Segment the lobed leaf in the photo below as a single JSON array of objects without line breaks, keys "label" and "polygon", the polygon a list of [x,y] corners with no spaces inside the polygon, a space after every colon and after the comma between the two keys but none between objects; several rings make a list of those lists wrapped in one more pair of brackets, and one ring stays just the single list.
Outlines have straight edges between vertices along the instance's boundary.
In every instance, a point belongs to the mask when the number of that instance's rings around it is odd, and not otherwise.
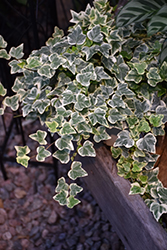
[{"label": "lobed leaf", "polygon": [[77,161],[74,161],[71,165],[71,169],[68,173],[69,178],[71,178],[73,180],[77,179],[79,177],[84,177],[88,175],[86,171],[81,167],[82,165],[82,163]]},{"label": "lobed leaf", "polygon": [[83,157],[88,156],[95,157],[96,155],[96,153],[93,147],[93,143],[89,141],[85,141],[82,147],[81,146],[78,150],[79,155],[81,155]]}]

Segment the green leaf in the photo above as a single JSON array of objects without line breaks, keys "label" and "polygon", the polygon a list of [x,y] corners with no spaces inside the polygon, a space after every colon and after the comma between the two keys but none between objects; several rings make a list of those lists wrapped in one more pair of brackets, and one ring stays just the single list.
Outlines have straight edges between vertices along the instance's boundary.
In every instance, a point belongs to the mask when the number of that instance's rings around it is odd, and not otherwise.
[{"label": "green leaf", "polygon": [[111,109],[110,109],[109,113],[108,120],[111,124],[115,124],[118,120],[119,121],[125,120],[125,115],[120,114],[120,112],[115,108]]},{"label": "green leaf", "polygon": [[69,178],[71,178],[73,180],[77,179],[79,177],[84,177],[88,175],[86,171],[81,167],[82,165],[82,163],[77,161],[74,161],[71,165],[71,169],[68,173]]},{"label": "green leaf", "polygon": [[7,92],[7,91],[3,86],[1,82],[0,83],[0,96],[5,96]]},{"label": "green leaf", "polygon": [[69,44],[72,45],[76,45],[74,44],[78,45],[81,45],[85,42],[86,38],[86,37],[82,32],[82,30],[80,26],[79,25],[74,29],[73,30],[68,36],[67,36]]},{"label": "green leaf", "polygon": [[62,204],[62,206],[67,204],[67,198],[68,192],[64,191],[66,190],[62,190],[52,198],[57,201],[58,201],[61,206]]},{"label": "green leaf", "polygon": [[162,121],[164,117],[165,116],[161,114],[157,115],[152,114],[149,118],[150,123],[155,127],[159,127],[164,123]]},{"label": "green leaf", "polygon": [[135,69],[136,69],[138,74],[141,75],[143,75],[145,72],[145,68],[146,70],[147,66],[146,62],[140,62],[138,63],[134,63],[133,65]]},{"label": "green leaf", "polygon": [[92,129],[90,125],[84,121],[79,123],[78,122],[77,128],[76,128],[79,134],[80,133],[84,133],[85,132],[92,133]]},{"label": "green leaf", "polygon": [[90,60],[91,57],[95,54],[96,54],[99,49],[99,46],[98,45],[94,45],[90,47],[86,47],[86,46],[82,48],[82,53],[83,51],[86,55],[86,61]]},{"label": "green leaf", "polygon": [[106,115],[106,111],[102,110],[104,109],[98,108],[96,109],[95,109],[94,113],[90,113],[88,116],[89,119],[93,126],[98,123],[106,127],[108,127],[108,123],[105,116]]},{"label": "green leaf", "polygon": [[57,150],[52,156],[59,160],[60,160],[61,163],[66,164],[70,161],[70,156],[69,155],[70,151],[66,149],[62,149],[64,150]]},{"label": "green leaf", "polygon": [[76,95],[70,90],[65,90],[62,94],[63,99],[62,100],[64,106],[69,104],[77,102],[76,101]]},{"label": "green leaf", "polygon": [[136,143],[137,147],[141,150],[147,151],[152,153],[156,153],[155,146],[156,143],[156,139],[154,135],[150,133],[148,133],[148,134],[143,137],[144,138],[139,139]]},{"label": "green leaf", "polygon": [[84,86],[88,87],[90,84],[90,82],[92,74],[91,72],[87,72],[85,73],[77,74],[76,79],[79,83],[81,83],[82,86]]},{"label": "green leaf", "polygon": [[138,131],[141,132],[146,132],[146,133],[150,131],[151,129],[148,122],[144,119],[140,121],[138,125]]},{"label": "green leaf", "polygon": [[73,112],[75,113],[72,113],[71,117],[70,124],[75,127],[77,124],[83,122],[84,120],[83,116],[82,116],[77,112]]},{"label": "green leaf", "polygon": [[9,97],[8,96],[4,99],[3,104],[4,102],[4,105],[9,107],[14,111],[16,111],[19,107],[19,97],[16,93],[16,95]]},{"label": "green leaf", "polygon": [[67,122],[65,122],[62,126],[62,127],[59,133],[62,135],[64,135],[75,134],[76,132],[72,126]]},{"label": "green leaf", "polygon": [[83,146],[78,149],[78,153],[83,157],[88,156],[95,157],[96,155],[96,153],[93,147],[93,143],[89,141],[85,141],[83,145]]},{"label": "green leaf", "polygon": [[127,117],[126,121],[127,121],[128,124],[131,129],[134,128],[139,121],[137,117],[133,116],[135,117],[132,116],[131,117]]},{"label": "green leaf", "polygon": [[29,156],[25,155],[21,157],[20,156],[16,157],[16,159],[17,163],[18,163],[27,168],[28,166],[28,162],[30,158]]},{"label": "green leaf", "polygon": [[46,150],[44,146],[41,146],[37,148],[37,153],[38,153],[36,157],[37,161],[41,161],[39,162],[45,161],[45,158],[50,156],[52,154],[47,150]]},{"label": "green leaf", "polygon": [[164,61],[160,68],[159,72],[160,76],[162,79],[167,81],[167,62],[165,61]]},{"label": "green leaf", "polygon": [[64,177],[62,177],[58,179],[58,181],[55,191],[56,192],[58,193],[59,192],[62,190],[68,191],[69,187],[69,186],[66,182]]},{"label": "green leaf", "polygon": [[102,41],[103,39],[103,35],[101,33],[100,25],[97,25],[95,26],[89,31],[87,33],[88,38],[93,41],[97,43],[103,42]]},{"label": "green leaf", "polygon": [[11,57],[10,56],[5,49],[0,49],[0,58],[5,58],[3,59],[9,60]]},{"label": "green leaf", "polygon": [[77,100],[77,101],[74,106],[76,110],[81,111],[85,108],[87,108],[91,105],[89,97],[85,96],[87,95],[82,94],[78,94],[76,98]]},{"label": "green leaf", "polygon": [[75,183],[71,183],[73,184],[70,184],[70,194],[71,196],[75,196],[83,190],[83,188],[79,186]]},{"label": "green leaf", "polygon": [[97,131],[98,133],[94,135],[93,140],[94,138],[94,141],[98,143],[103,140],[107,140],[111,138],[107,133],[106,130],[106,128],[102,126],[99,126],[97,129]]},{"label": "green leaf", "polygon": [[165,116],[164,117],[162,121],[164,123],[166,123],[167,121],[167,110],[166,106],[162,105],[161,107],[161,105],[156,108],[156,112],[157,114],[161,114]]},{"label": "green leaf", "polygon": [[50,67],[55,70],[56,69],[58,69],[60,65],[63,65],[66,61],[67,60],[56,53],[53,53],[49,58],[49,59],[51,62],[51,63]]},{"label": "green leaf", "polygon": [[163,213],[167,213],[167,205],[165,204],[160,204],[156,202],[153,202],[150,206],[150,210],[153,214],[156,220],[158,221]]},{"label": "green leaf", "polygon": [[145,112],[146,113],[150,108],[150,104],[148,100],[145,100],[142,102],[136,99],[135,100],[135,107],[136,109],[134,114],[139,118],[142,118]]},{"label": "green leaf", "polygon": [[127,97],[127,98],[131,98],[135,95],[134,92],[129,89],[127,84],[125,83],[119,83],[117,89],[118,90],[114,93],[119,96],[123,96],[123,95]]},{"label": "green leaf", "polygon": [[74,150],[74,149],[73,145],[71,141],[73,138],[71,135],[66,135],[62,136],[63,137],[57,139],[55,143],[56,147],[60,150],[66,149],[73,150]]},{"label": "green leaf", "polygon": [[22,73],[23,71],[23,69],[22,68],[18,66],[18,61],[17,60],[13,60],[9,62],[9,66],[11,67],[11,72],[10,70],[11,74],[19,73]]},{"label": "green leaf", "polygon": [[72,208],[81,202],[82,201],[80,201],[72,196],[69,196],[67,199],[67,206],[68,208]]},{"label": "green leaf", "polygon": [[142,184],[146,184],[147,182],[148,177],[145,175],[141,175],[140,174],[139,179],[142,183]]},{"label": "green leaf", "polygon": [[123,100],[122,101],[122,97],[115,94],[111,97],[113,98],[107,102],[109,106],[112,106],[110,107],[115,108],[116,106],[116,108],[120,107],[125,108],[125,104]]},{"label": "green leaf", "polygon": [[145,188],[141,187],[139,183],[137,182],[135,182],[131,184],[131,188],[129,194],[129,195],[138,194],[142,194],[140,195],[144,194],[145,190]]},{"label": "green leaf", "polygon": [[123,62],[124,63],[118,63],[117,61],[117,66],[115,63],[115,66],[113,68],[113,72],[117,78],[121,83],[124,83],[125,79],[126,76],[129,71],[129,69],[128,65]]},{"label": "green leaf", "polygon": [[27,59],[27,63],[26,68],[31,69],[35,69],[41,66],[42,64],[42,63],[39,58],[40,57],[34,56],[32,57],[30,57]]},{"label": "green leaf", "polygon": [[18,157],[22,157],[29,153],[30,151],[29,147],[27,146],[22,146],[24,147],[20,146],[15,146],[16,152],[17,150],[17,155]]},{"label": "green leaf", "polygon": [[154,67],[151,67],[149,70],[149,71],[146,75],[148,79],[148,84],[153,87],[154,87],[156,86],[158,82],[162,81],[162,80],[158,72],[158,68]]},{"label": "green leaf", "polygon": [[135,172],[141,172],[142,170],[147,164],[146,162],[141,162],[135,161],[134,160],[133,165],[132,171]]},{"label": "green leaf", "polygon": [[38,74],[42,76],[47,76],[45,77],[50,78],[54,75],[55,71],[51,68],[50,64],[45,64],[43,65],[37,70]]},{"label": "green leaf", "polygon": [[52,122],[45,122],[46,126],[48,127],[50,132],[53,133],[57,132],[57,128],[59,124],[55,121],[50,121]]},{"label": "green leaf", "polygon": [[157,187],[158,196],[161,202],[166,203],[167,203],[167,188],[163,187]]},{"label": "green leaf", "polygon": [[50,100],[48,99],[43,99],[41,100],[36,100],[33,104],[33,108],[37,109],[40,114],[43,114],[46,109],[50,104]]},{"label": "green leaf", "polygon": [[126,146],[124,147],[129,148],[133,146],[134,145],[134,141],[131,137],[130,139],[130,134],[127,130],[123,130],[125,131],[122,131],[117,135],[118,137],[115,143],[114,142],[114,147]]},{"label": "green leaf", "polygon": [[6,48],[7,47],[7,43],[2,36],[1,34],[0,37],[0,48]]},{"label": "green leaf", "polygon": [[119,148],[111,147],[111,150],[112,156],[115,160],[116,159],[120,156],[122,152],[121,148]]},{"label": "green leaf", "polygon": [[131,69],[128,73],[128,74],[125,78],[126,81],[132,81],[138,84],[139,83],[141,82],[142,78],[142,76],[138,74],[137,70],[134,68],[135,69]]},{"label": "green leaf", "polygon": [[24,44],[22,42],[22,44],[15,48],[16,47],[12,47],[9,52],[10,56],[15,58],[18,59],[22,58],[24,56],[23,49]]},{"label": "green leaf", "polygon": [[41,145],[46,145],[47,143],[47,141],[45,139],[47,135],[47,132],[39,130],[35,133],[28,136],[30,137],[30,138],[36,141]]},{"label": "green leaf", "polygon": [[105,80],[112,78],[103,70],[105,69],[101,66],[95,68],[95,72],[97,76],[97,79],[96,79],[98,82],[102,80],[103,79],[107,79]]},{"label": "green leaf", "polygon": [[152,132],[155,136],[161,136],[165,135],[165,132],[163,127],[153,127]]}]

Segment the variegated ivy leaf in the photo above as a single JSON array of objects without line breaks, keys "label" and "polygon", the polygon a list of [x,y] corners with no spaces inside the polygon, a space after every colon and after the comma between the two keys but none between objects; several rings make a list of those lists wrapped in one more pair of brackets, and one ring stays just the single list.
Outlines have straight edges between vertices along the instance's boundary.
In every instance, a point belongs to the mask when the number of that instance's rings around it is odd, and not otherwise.
[{"label": "variegated ivy leaf", "polygon": [[32,110],[33,112],[33,109],[32,104],[27,104],[25,105],[24,105],[22,109],[23,117],[26,117]]},{"label": "variegated ivy leaf", "polygon": [[95,54],[96,54],[99,49],[99,46],[98,45],[94,45],[90,47],[88,47],[86,46],[82,48],[82,53],[83,51],[86,55],[86,61],[90,60],[91,57]]},{"label": "variegated ivy leaf", "polygon": [[30,158],[30,157],[26,155],[25,155],[21,157],[17,156],[19,157],[16,157],[17,164],[18,163],[27,168],[28,166],[28,162]]},{"label": "variegated ivy leaf", "polygon": [[134,160],[133,165],[132,171],[135,172],[141,172],[142,170],[147,164],[146,162],[141,162],[135,161]]},{"label": "variegated ivy leaf", "polygon": [[106,127],[108,127],[108,123],[105,116],[106,116],[106,111],[100,108],[96,108],[98,109],[95,109],[94,113],[90,113],[88,116],[89,119],[93,126],[98,123]]},{"label": "variegated ivy leaf", "polygon": [[143,75],[145,72],[145,68],[146,70],[147,66],[146,62],[137,62],[139,63],[134,63],[133,65],[135,69],[136,69],[138,74],[141,75]]},{"label": "variegated ivy leaf", "polygon": [[57,111],[57,115],[60,115],[66,117],[71,116],[69,115],[73,112],[71,110],[67,110],[62,106],[56,108]]},{"label": "variegated ivy leaf", "polygon": [[155,127],[159,127],[163,124],[162,119],[163,121],[164,115],[162,114],[156,115],[152,114],[149,118],[150,123]]},{"label": "variegated ivy leaf", "polygon": [[67,206],[68,208],[72,208],[81,202],[81,201],[75,198],[71,195],[67,198]]},{"label": "variegated ivy leaf", "polygon": [[61,190],[60,192],[53,197],[53,199],[59,202],[59,204],[63,206],[67,204],[67,200],[68,192],[64,190]]},{"label": "variegated ivy leaf", "polygon": [[63,55],[68,61],[71,66],[74,62],[77,57],[78,59],[78,55],[75,53],[64,53]]},{"label": "variegated ivy leaf", "polygon": [[97,43],[103,42],[102,41],[103,39],[103,35],[101,33],[100,25],[97,25],[95,26],[89,31],[87,33],[88,38],[93,41]]},{"label": "variegated ivy leaf", "polygon": [[1,34],[0,37],[0,48],[6,48],[7,47],[7,43],[2,36]]},{"label": "variegated ivy leaf", "polygon": [[91,105],[89,97],[88,97],[85,95],[81,93],[82,94],[78,94],[76,98],[77,100],[77,101],[74,106],[76,110],[81,111],[85,108],[87,108]]},{"label": "variegated ivy leaf", "polygon": [[160,68],[159,72],[160,76],[163,80],[167,80],[167,62],[165,61],[164,61]]},{"label": "variegated ivy leaf", "polygon": [[15,58],[18,59],[22,58],[24,56],[23,49],[24,44],[22,42],[22,44],[15,48],[16,47],[12,47],[9,52],[10,56]]},{"label": "variegated ivy leaf", "polygon": [[57,139],[55,143],[56,146],[59,150],[68,149],[72,151],[74,150],[74,147],[72,141],[70,141],[74,138],[70,135],[66,135],[62,136],[63,137]]},{"label": "variegated ivy leaf", "polygon": [[118,90],[114,93],[119,96],[120,96],[124,95],[129,98],[131,98],[135,95],[134,92],[129,89],[127,84],[125,83],[119,83],[117,89]]},{"label": "variegated ivy leaf", "polygon": [[167,107],[163,105],[161,105],[156,108],[156,112],[157,114],[161,114],[164,115],[162,122],[165,123],[167,122]]},{"label": "variegated ivy leaf", "polygon": [[84,35],[80,26],[79,25],[74,29],[73,30],[67,37],[68,39],[68,43],[71,45],[76,45],[74,44],[78,45],[82,45],[85,41],[86,39],[86,35]]},{"label": "variegated ivy leaf", "polygon": [[70,194],[71,196],[75,196],[83,190],[84,189],[75,183],[71,183],[73,184],[70,184]]},{"label": "variegated ivy leaf", "polygon": [[133,182],[135,183],[131,183],[131,188],[129,193],[130,195],[137,194],[142,194],[140,195],[144,194],[145,190],[145,188],[141,187],[139,183],[137,182]]},{"label": "variegated ivy leaf", "polygon": [[133,81],[138,84],[139,83],[140,83],[142,79],[142,75],[139,75],[136,69],[134,68],[135,69],[131,69],[128,73],[128,74],[125,78],[126,81]]},{"label": "variegated ivy leaf", "polygon": [[116,62],[116,60],[114,56],[109,56],[108,58],[104,56],[102,58],[102,62],[105,67],[109,70],[111,71],[113,67],[115,62]]},{"label": "variegated ivy leaf", "polygon": [[22,157],[31,152],[30,151],[30,150],[28,146],[15,146],[16,152],[17,150],[17,155],[18,157]]},{"label": "variegated ivy leaf", "polygon": [[8,96],[4,99],[3,103],[4,105],[9,107],[14,111],[16,111],[19,107],[19,97],[16,93],[16,95],[9,97]]},{"label": "variegated ivy leaf", "polygon": [[120,114],[120,112],[115,108],[111,109],[110,109],[109,113],[108,120],[111,124],[115,124],[118,120],[119,121],[125,120],[125,115]]},{"label": "variegated ivy leaf", "polygon": [[160,204],[155,201],[156,202],[152,202],[150,206],[150,210],[153,214],[156,220],[158,221],[163,213],[167,213],[167,205],[165,204]]},{"label": "variegated ivy leaf", "polygon": [[76,95],[70,90],[65,90],[62,94],[63,99],[62,100],[64,106],[69,104],[77,102],[76,101]]},{"label": "variegated ivy leaf", "polygon": [[113,77],[107,80],[104,80],[105,84],[105,86],[110,87],[112,87],[114,89],[118,84],[118,83],[115,77]]},{"label": "variegated ivy leaf", "polygon": [[114,142],[114,147],[126,146],[124,147],[128,148],[131,148],[134,144],[134,140],[130,137],[130,133],[126,130],[122,131],[117,135],[118,137],[115,143]]},{"label": "variegated ivy leaf", "polygon": [[134,128],[139,121],[137,117],[133,116],[129,117],[128,116],[126,120],[128,124],[131,129]]},{"label": "variegated ivy leaf", "polygon": [[86,171],[81,167],[82,165],[82,163],[77,161],[75,161],[71,164],[71,168],[69,172],[68,173],[69,178],[71,178],[73,180],[77,179],[79,177],[84,177],[88,175]]},{"label": "variegated ivy leaf", "polygon": [[79,123],[78,122],[77,128],[76,128],[78,132],[78,133],[82,133],[86,132],[91,133],[92,131],[92,129],[90,125],[84,121]]},{"label": "variegated ivy leaf", "polygon": [[68,149],[64,149],[62,150],[57,150],[52,156],[59,160],[61,163],[66,164],[70,161],[70,156],[69,155],[70,151]]},{"label": "variegated ivy leaf", "polygon": [[65,122],[62,126],[61,130],[58,132],[62,135],[66,135],[75,134],[76,132],[72,126],[69,124],[71,123]]},{"label": "variegated ivy leaf", "polygon": [[128,72],[129,72],[129,68],[128,65],[123,62],[121,63],[117,62],[117,63],[118,64],[114,65],[113,70],[113,72],[117,78],[121,83],[124,83],[125,78]]},{"label": "variegated ivy leaf", "polygon": [[48,78],[51,78],[55,73],[55,71],[51,68],[50,64],[45,64],[41,66],[37,71],[39,75],[44,76]]},{"label": "variegated ivy leaf", "polygon": [[7,91],[3,86],[1,82],[0,83],[0,96],[5,96],[7,92]]},{"label": "variegated ivy leaf", "polygon": [[119,148],[111,147],[111,150],[112,156],[115,160],[116,159],[120,156],[122,152],[121,148]]},{"label": "variegated ivy leaf", "polygon": [[70,124],[75,127],[76,125],[84,121],[83,115],[82,117],[78,112],[73,112],[75,113],[72,113],[71,117]]},{"label": "variegated ivy leaf", "polygon": [[122,39],[118,33],[120,31],[118,29],[116,30],[112,30],[110,33],[109,37],[107,38],[109,42],[114,41],[122,41]]},{"label": "variegated ivy leaf", "polygon": [[68,70],[72,72],[72,74],[76,75],[75,74],[76,70],[76,66],[74,62],[72,65],[68,63],[70,62],[66,61],[63,65],[63,68],[67,68]]},{"label": "variegated ivy leaf", "polygon": [[58,179],[58,183],[56,187],[55,192],[57,192],[57,193],[61,191],[62,190],[68,191],[69,187],[69,186],[66,182],[64,177],[62,177]]},{"label": "variegated ivy leaf", "polygon": [[56,53],[53,53],[49,58],[49,59],[51,62],[50,67],[55,70],[55,69],[59,68],[59,66],[64,64],[66,61],[67,60]]},{"label": "variegated ivy leaf", "polygon": [[53,133],[57,132],[58,129],[56,128],[60,125],[55,121],[49,121],[51,122],[47,121],[49,122],[45,122],[46,126],[48,127],[50,132]]},{"label": "variegated ivy leaf", "polygon": [[5,58],[3,59],[9,60],[11,57],[10,56],[5,49],[0,49],[0,58]]},{"label": "variegated ivy leaf", "polygon": [[139,118],[142,118],[145,112],[146,113],[150,108],[150,104],[148,100],[145,100],[142,102],[136,99],[135,98],[134,104],[135,102],[135,107],[136,109],[134,114]]},{"label": "variegated ivy leaf", "polygon": [[111,94],[113,94],[113,92],[114,92],[112,87],[108,87],[103,85],[100,85],[100,86],[102,93],[104,99],[108,99]]},{"label": "variegated ivy leaf", "polygon": [[16,60],[12,60],[9,64],[10,68],[11,66],[11,72],[10,70],[11,74],[19,73],[22,73],[23,71],[23,69],[22,68],[18,66],[18,61]]},{"label": "variegated ivy leaf", "polygon": [[77,74],[76,79],[80,84],[81,82],[81,85],[88,87],[90,84],[90,82],[92,74],[91,72],[86,72],[88,73],[83,73],[79,74],[81,73]]},{"label": "variegated ivy leaf", "polygon": [[49,99],[45,99],[43,100],[36,100],[33,104],[33,108],[34,108],[41,114],[43,114],[46,109],[50,104],[50,100]]},{"label": "variegated ivy leaf", "polygon": [[26,68],[31,69],[35,69],[41,66],[42,64],[42,62],[41,62],[39,57],[35,56],[31,57],[30,56],[27,60],[27,63]]},{"label": "variegated ivy leaf", "polygon": [[95,72],[97,76],[97,79],[96,79],[98,82],[102,80],[103,79],[107,79],[105,80],[112,78],[103,70],[105,69],[101,66],[95,68]]},{"label": "variegated ivy leaf", "polygon": [[98,47],[98,51],[102,53],[101,54],[107,58],[108,58],[110,53],[110,49],[112,48],[110,44],[104,43],[103,43]]},{"label": "variegated ivy leaf", "polygon": [[166,203],[167,203],[167,188],[161,187],[157,187],[158,196],[161,202]]},{"label": "variegated ivy leaf", "polygon": [[36,157],[37,161],[43,162],[44,160],[45,162],[45,158],[49,157],[51,154],[51,152],[47,151],[49,150],[46,150],[44,146],[41,146],[37,148],[37,153],[38,153]]},{"label": "variegated ivy leaf", "polygon": [[0,115],[3,115],[4,113],[4,109],[2,108],[0,108]]},{"label": "variegated ivy leaf", "polygon": [[137,127],[139,132],[146,132],[146,133],[150,131],[151,129],[148,122],[144,119],[140,120],[140,121]]},{"label": "variegated ivy leaf", "polygon": [[148,84],[153,87],[154,87],[156,86],[158,82],[162,81],[162,80],[158,72],[158,69],[155,67],[151,67],[149,70],[149,71],[146,75],[148,79]]},{"label": "variegated ivy leaf", "polygon": [[110,139],[111,137],[107,134],[106,129],[105,127],[101,126],[97,128],[96,133],[93,138],[95,142],[99,143],[101,141]]},{"label": "variegated ivy leaf", "polygon": [[46,145],[47,143],[47,141],[45,139],[47,135],[47,132],[40,130],[39,129],[36,133],[29,135],[30,138],[36,141],[41,145]]},{"label": "variegated ivy leaf", "polygon": [[164,131],[163,127],[154,127],[152,130],[153,134],[156,136],[161,136],[165,135],[165,129]]},{"label": "variegated ivy leaf", "polygon": [[113,98],[107,102],[109,106],[112,106],[110,107],[114,108],[117,107],[115,108],[121,107],[125,108],[125,104],[123,100],[122,101],[122,97],[115,94],[111,97]]},{"label": "variegated ivy leaf", "polygon": [[156,139],[154,135],[150,133],[148,133],[148,134],[144,136],[145,137],[139,139],[136,143],[137,147],[141,150],[146,151],[153,153],[157,152],[156,151],[155,149]]},{"label": "variegated ivy leaf", "polygon": [[84,156],[88,156],[95,157],[96,155],[96,153],[93,147],[93,143],[89,141],[85,141],[82,147],[79,148],[78,151],[79,154],[84,157]]}]

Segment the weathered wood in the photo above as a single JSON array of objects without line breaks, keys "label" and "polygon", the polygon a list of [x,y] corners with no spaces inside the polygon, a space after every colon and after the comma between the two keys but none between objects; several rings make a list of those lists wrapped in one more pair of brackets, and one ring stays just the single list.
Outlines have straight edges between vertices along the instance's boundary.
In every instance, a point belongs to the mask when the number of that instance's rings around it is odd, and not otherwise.
[{"label": "weathered wood", "polygon": [[167,234],[160,224],[156,221],[146,205],[142,199],[139,195],[129,195],[130,185],[129,181],[117,175],[116,165],[114,160],[112,158],[109,150],[104,146],[97,149],[97,158],[92,158],[88,157],[82,158],[83,166],[88,173],[88,177],[85,177],[84,179],[89,189],[90,190],[108,219],[127,249],[130,250],[167,250]]}]

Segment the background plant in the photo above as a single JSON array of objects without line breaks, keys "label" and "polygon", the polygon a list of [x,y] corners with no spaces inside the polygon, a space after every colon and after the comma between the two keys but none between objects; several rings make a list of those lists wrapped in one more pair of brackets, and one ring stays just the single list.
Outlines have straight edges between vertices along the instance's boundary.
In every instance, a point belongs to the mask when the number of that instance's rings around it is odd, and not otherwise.
[{"label": "background plant", "polygon": [[[146,201],[157,220],[160,218],[161,214],[167,212],[166,196],[167,192],[157,177],[157,170],[153,169],[158,156],[155,148],[157,135],[164,135],[164,125],[167,120],[166,93],[167,75],[167,64],[165,60],[160,63],[160,53],[166,37],[165,32],[147,37],[146,23],[140,24],[131,24],[127,26],[117,27],[115,23],[114,11],[106,0],[95,0],[93,8],[88,4],[86,10],[79,13],[71,11],[74,26],[70,27],[68,36],[64,36],[62,31],[56,27],[52,36],[41,49],[33,51],[27,59],[23,59],[23,44],[6,52],[5,48],[7,44],[1,36],[0,45],[1,49],[0,56],[7,59],[14,58],[9,63],[11,70],[11,74],[19,73],[11,90],[16,94],[11,97],[5,97],[1,111],[2,115],[6,106],[10,106],[15,111],[21,105],[23,117],[30,119],[39,119],[52,135],[56,133],[60,136],[55,142],[57,149],[53,156],[62,163],[67,163],[71,160],[71,168],[67,175],[73,182],[79,177],[83,177],[87,175],[86,171],[82,168],[82,162],[74,160],[77,154],[83,157],[88,156],[96,157],[94,143],[111,138],[110,129],[114,127],[119,129],[118,138],[111,149],[113,157],[118,159],[118,174],[132,181],[130,194],[140,194],[148,197]],[[58,181],[54,198],[62,205],[66,205],[71,208],[80,202],[75,196],[82,191],[82,187],[78,186],[75,182],[68,184],[63,176]],[[45,131],[39,130],[35,133],[30,135],[31,140],[38,141],[36,160],[43,161],[51,154],[48,148]],[[27,167],[30,156],[30,150],[28,146],[22,147],[16,145],[17,157],[17,162]],[[1,83],[0,88],[0,95],[5,96],[6,92]]]}]

